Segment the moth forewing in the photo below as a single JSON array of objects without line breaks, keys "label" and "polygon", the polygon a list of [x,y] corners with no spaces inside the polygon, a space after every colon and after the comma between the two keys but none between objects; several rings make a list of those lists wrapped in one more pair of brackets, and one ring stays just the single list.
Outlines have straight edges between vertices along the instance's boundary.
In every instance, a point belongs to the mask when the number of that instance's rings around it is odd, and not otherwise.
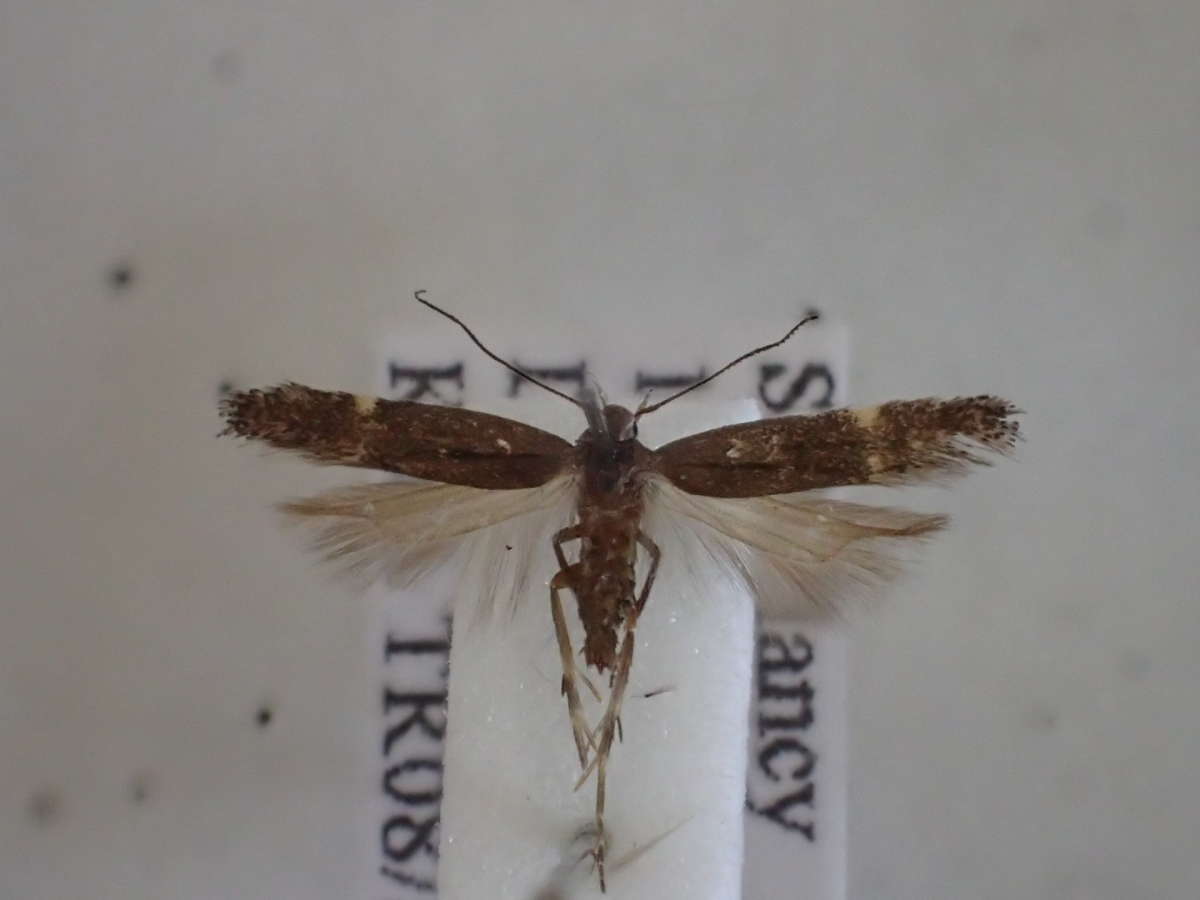
[{"label": "moth forewing", "polygon": [[483,412],[310,388],[292,382],[273,387],[232,393],[221,404],[228,434],[260,440],[276,448],[296,452],[313,462],[366,468],[451,484],[488,489],[511,489],[537,487],[569,469],[574,454],[571,444],[560,437],[521,422]]},{"label": "moth forewing", "polygon": [[813,415],[792,415],[721,427],[679,439],[657,450],[657,470],[686,492],[715,497],[752,497],[850,485],[909,483],[963,473],[970,464],[988,464],[987,451],[1003,453],[1012,449],[1018,436],[1018,424],[1009,418],[1020,412],[1005,400],[986,395],[945,400],[934,398],[894,402],[856,409],[840,409]]}]

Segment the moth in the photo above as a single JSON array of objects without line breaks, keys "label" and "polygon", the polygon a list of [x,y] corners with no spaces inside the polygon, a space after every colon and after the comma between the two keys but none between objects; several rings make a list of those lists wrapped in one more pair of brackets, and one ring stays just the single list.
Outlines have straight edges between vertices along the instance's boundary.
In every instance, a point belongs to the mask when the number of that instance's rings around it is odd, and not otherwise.
[{"label": "moth", "polygon": [[[447,545],[484,530],[569,503],[569,520],[548,542],[558,568],[548,584],[548,600],[562,668],[561,685],[581,770],[578,786],[596,776],[592,858],[603,890],[607,838],[604,823],[607,769],[633,664],[636,628],[652,592],[663,555],[650,523],[666,517],[693,527],[706,548],[731,566],[764,609],[796,615],[835,610],[844,594],[877,589],[897,575],[902,548],[945,527],[946,517],[847,503],[822,496],[819,490],[849,485],[902,485],[953,475],[1012,450],[1019,435],[1016,408],[996,396],[929,398],[728,425],[688,436],[652,450],[638,440],[638,421],[709,382],[741,361],[779,346],[815,315],[806,316],[779,340],[743,354],[718,370],[654,404],[647,398],[634,410],[606,402],[597,390],[573,398],[491,352],[461,320],[417,293],[414,299],[457,324],[486,355],[528,381],[580,408],[587,426],[574,443],[526,424],[484,412],[314,389],[293,383],[229,394],[222,405],[226,434],[250,438],[320,463],[374,469],[405,478],[340,489],[282,505],[289,517],[317,524],[319,549],[332,561],[399,571],[421,569]],[[598,722],[587,721],[579,685],[592,686],[577,662],[564,608],[565,594],[572,595],[583,632],[582,664],[608,680],[608,698]]]}]

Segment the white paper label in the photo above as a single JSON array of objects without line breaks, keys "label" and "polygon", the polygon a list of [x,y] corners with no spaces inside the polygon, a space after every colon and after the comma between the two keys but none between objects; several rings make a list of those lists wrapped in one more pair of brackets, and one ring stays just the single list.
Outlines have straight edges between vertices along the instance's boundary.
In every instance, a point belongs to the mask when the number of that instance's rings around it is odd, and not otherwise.
[{"label": "white paper label", "polygon": [[[752,899],[782,896],[779,885],[799,886],[812,900],[843,900],[845,891],[845,645],[840,635],[784,622],[762,622],[759,629],[749,729],[744,896]],[[377,632],[370,637],[380,656],[381,734],[378,873],[373,897],[426,898],[436,895],[438,820],[450,631],[446,614],[449,597],[423,585],[420,590],[378,600]],[[590,358],[595,346],[547,330],[542,324],[492,321],[474,324],[494,350],[565,393],[576,394],[594,377],[613,401],[633,405],[650,389],[660,398],[714,370],[754,341],[778,329],[778,323],[712,323],[713,333],[735,336],[722,356],[702,357],[681,342],[664,341],[655,352],[638,358],[617,345],[603,360]],[[528,393],[541,391],[480,355],[462,334],[437,326],[384,343],[380,392],[385,397],[469,407],[503,415],[521,397],[521,418],[542,428],[562,417],[557,407],[543,418],[529,408]],[[822,411],[845,403],[848,348],[846,330],[835,323],[823,321],[803,327],[787,345],[744,362],[695,394],[721,403],[753,396],[766,416]],[[547,393],[545,406],[564,404]]]}]

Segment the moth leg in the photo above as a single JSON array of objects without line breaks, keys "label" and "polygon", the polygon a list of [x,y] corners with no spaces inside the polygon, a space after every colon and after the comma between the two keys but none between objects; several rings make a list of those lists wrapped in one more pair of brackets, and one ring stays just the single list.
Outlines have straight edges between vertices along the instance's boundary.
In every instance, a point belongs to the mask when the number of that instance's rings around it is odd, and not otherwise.
[{"label": "moth leg", "polygon": [[[605,793],[606,763],[601,761],[597,773],[596,801],[595,822],[596,836],[592,854],[596,864],[597,872],[602,893],[606,891],[605,870],[604,866],[607,847],[607,837],[603,821]],[[607,754],[607,750],[604,757],[606,762]]]},{"label": "moth leg", "polygon": [[654,582],[661,557],[661,551],[657,544],[647,535],[639,529],[637,536],[637,541],[647,553],[651,562],[642,589],[636,602],[635,621],[647,602],[650,591]]},{"label": "moth leg", "polygon": [[649,557],[650,565],[645,581],[632,610],[626,620],[625,632],[613,671],[609,705],[597,728],[590,739],[595,749],[591,764],[586,768],[575,788],[581,786],[594,768],[597,777],[595,815],[596,841],[592,854],[595,861],[602,892],[605,888],[604,863],[607,841],[604,823],[607,764],[614,739],[619,736],[623,739],[620,713],[629,680],[634,655],[636,623],[647,601],[654,582],[662,553],[656,543],[643,532],[639,531],[637,539]]},{"label": "moth leg", "polygon": [[[562,529],[553,536],[553,548],[561,570],[571,569],[571,565],[567,560],[562,548],[564,543],[581,538],[583,530],[581,525],[577,524]],[[595,687],[585,674],[576,668],[575,674],[584,684],[598,702],[602,702],[602,697]]]},{"label": "moth leg", "polygon": [[[632,664],[635,643],[633,625],[637,619],[635,614],[627,625],[614,670],[614,680],[610,695],[609,707],[596,730],[590,738],[595,748],[595,754],[576,786],[581,786],[594,769],[596,773],[595,827],[596,837],[592,855],[595,861],[602,892],[605,888],[604,864],[607,845],[607,834],[604,823],[607,764],[614,739],[620,727],[620,711]],[[599,733],[599,743],[594,739]]]},{"label": "moth leg", "polygon": [[[657,544],[647,535],[639,530],[637,537],[638,543],[645,549],[650,560],[650,566],[640,593],[635,605],[635,610],[627,627],[632,630],[647,601],[656,576],[661,557],[661,551]],[[623,731],[622,724],[618,715],[616,719],[616,727],[618,731],[618,740],[623,742]],[[617,674],[614,669],[614,681]]]},{"label": "moth leg", "polygon": [[581,766],[586,767],[588,763],[587,750],[592,741],[589,727],[583,713],[583,708],[576,681],[576,671],[573,652],[559,593],[561,589],[570,587],[570,567],[557,572],[550,583],[551,607],[562,667],[562,680],[561,691],[566,696],[569,716]]},{"label": "moth leg", "polygon": [[582,535],[582,529],[581,525],[578,524],[561,529],[554,535],[552,540],[553,548],[561,571],[570,568],[570,564],[566,560],[565,555],[562,549],[562,544],[570,541],[579,539]]},{"label": "moth leg", "polygon": [[[596,747],[596,736],[600,735],[601,747],[606,746],[604,742],[607,735],[607,746],[611,746],[613,729],[623,731],[620,720],[620,712],[632,664],[634,644],[634,632],[638,619],[647,601],[656,576],[661,557],[661,550],[649,536],[639,530],[637,537],[638,542],[646,551],[651,563],[646,578],[635,604],[625,622],[625,636],[612,673],[609,705],[589,741],[592,745]],[[593,769],[599,767],[600,759],[598,753],[578,781],[576,789],[584,783]]]},{"label": "moth leg", "polygon": [[577,666],[575,672],[577,678],[581,681],[598,703],[603,702],[603,698],[591,680],[587,676],[582,670],[581,672]]}]

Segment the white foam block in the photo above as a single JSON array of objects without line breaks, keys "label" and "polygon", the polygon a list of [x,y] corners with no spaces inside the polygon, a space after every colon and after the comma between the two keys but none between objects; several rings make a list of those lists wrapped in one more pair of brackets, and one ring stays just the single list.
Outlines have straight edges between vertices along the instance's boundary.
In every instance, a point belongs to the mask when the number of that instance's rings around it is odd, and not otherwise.
[{"label": "white foam block", "polygon": [[[665,554],[659,576],[638,627],[632,677],[623,710],[624,742],[614,747],[609,767],[606,821],[610,835],[607,870],[609,897],[688,897],[697,900],[726,900],[740,896],[748,707],[752,671],[753,615],[751,599],[713,571],[707,590],[697,592],[697,582]],[[471,623],[480,586],[459,588],[450,661],[449,700],[450,723],[446,741],[439,892],[447,900],[490,900],[601,896],[581,832],[593,821],[594,779],[573,792],[580,769],[560,688],[561,673],[545,579],[537,578],[513,617]],[[652,447],[681,434],[757,416],[753,403],[699,405],[681,400],[646,421],[643,436]],[[577,648],[580,635],[571,594],[563,593]],[[598,721],[602,707],[585,697],[590,722]]]}]

